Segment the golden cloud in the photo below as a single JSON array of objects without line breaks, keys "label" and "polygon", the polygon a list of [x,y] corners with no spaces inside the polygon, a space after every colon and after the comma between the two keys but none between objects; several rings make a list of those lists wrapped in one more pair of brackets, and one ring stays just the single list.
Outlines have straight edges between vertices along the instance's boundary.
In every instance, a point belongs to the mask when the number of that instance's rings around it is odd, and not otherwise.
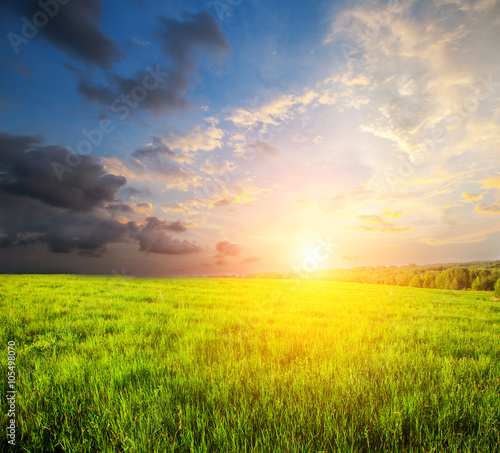
[{"label": "golden cloud", "polygon": [[465,198],[464,202],[471,202],[479,200],[483,198],[483,196],[482,194],[478,194],[465,192],[461,195]]},{"label": "golden cloud", "polygon": [[374,231],[386,233],[398,233],[408,231],[414,228],[411,226],[401,226],[396,224],[392,222],[388,222],[380,216],[376,215],[361,215],[357,217],[362,221],[372,225],[365,225],[353,228],[359,229],[363,229],[367,231]]}]

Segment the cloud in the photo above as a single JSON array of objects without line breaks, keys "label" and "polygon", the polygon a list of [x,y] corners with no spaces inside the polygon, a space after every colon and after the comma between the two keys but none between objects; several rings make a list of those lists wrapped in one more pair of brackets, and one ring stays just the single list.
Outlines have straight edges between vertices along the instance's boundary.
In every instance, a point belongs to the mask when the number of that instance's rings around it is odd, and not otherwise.
[{"label": "cloud", "polygon": [[134,187],[128,186],[127,187],[120,190],[120,194],[125,197],[127,198],[131,198],[135,199],[135,198],[140,196],[142,197],[146,197],[151,195],[149,189],[138,189]]},{"label": "cloud", "polygon": [[129,205],[122,203],[115,203],[109,205],[105,207],[105,209],[113,213],[130,213],[134,211],[132,207]]},{"label": "cloud", "polygon": [[79,75],[78,91],[85,100],[98,103],[114,114],[121,114],[120,119],[125,119],[135,110],[144,110],[154,114],[173,114],[175,111],[188,108],[191,104],[186,99],[180,98],[171,85],[170,73],[164,70],[158,64],[154,67],[148,66],[131,77],[125,77],[115,74],[107,75],[108,85],[94,83],[87,74]]},{"label": "cloud", "polygon": [[257,157],[264,160],[268,157],[275,156],[279,154],[278,149],[266,143],[259,140],[254,141],[256,142],[249,144],[244,148],[247,150],[254,150],[254,156],[251,155],[251,153],[245,153],[246,157],[249,159]]},{"label": "cloud", "polygon": [[224,174],[229,172],[233,172],[237,171],[237,165],[233,162],[227,160],[220,162],[215,162],[211,159],[208,159],[200,168],[200,170],[210,175],[219,175]]},{"label": "cloud", "polygon": [[489,214],[500,214],[500,202],[493,203],[495,204],[482,203],[476,206],[475,211],[480,213]]},{"label": "cloud", "polygon": [[401,211],[395,212],[397,211],[391,211],[390,209],[386,208],[385,212],[382,215],[382,217],[397,218],[401,217],[403,214],[408,213],[405,211]]},{"label": "cloud", "polygon": [[130,233],[130,236],[139,243],[139,251],[147,253],[174,255],[181,255],[197,253],[203,249],[199,244],[185,240],[173,239],[171,235],[164,233],[169,232],[181,233],[187,230],[186,225],[180,221],[170,222],[154,217],[148,217],[143,226],[137,226],[134,222],[132,225],[134,231]]},{"label": "cloud", "polygon": [[[160,18],[157,34],[162,50],[170,62],[168,73],[158,66],[140,71],[134,77],[125,77],[115,74],[108,75],[108,85],[95,84],[87,75],[80,76],[78,91],[86,100],[96,102],[107,107],[124,96],[130,96],[136,87],[147,87],[144,82],[146,76],[157,75],[149,79],[148,85],[153,87],[156,80],[156,87],[152,89],[142,101],[136,103],[135,107],[156,114],[163,113],[171,116],[176,111],[189,108],[192,104],[185,96],[186,91],[190,88],[190,77],[197,72],[199,61],[199,54],[201,50],[218,61],[231,50],[216,20],[207,11],[196,14],[186,15],[184,22],[173,19]],[[122,103],[115,105],[114,114],[127,111]]]},{"label": "cloud", "polygon": [[0,132],[0,192],[6,193],[20,197],[26,197],[40,201],[54,207],[70,209],[74,211],[87,212],[105,203],[115,201],[115,194],[126,182],[126,178],[107,173],[97,158],[90,155],[74,156],[65,148],[61,146],[40,146],[44,139],[39,136],[15,136]]},{"label": "cloud", "polygon": [[160,27],[158,32],[163,52],[170,60],[172,64],[171,77],[169,81],[169,90],[174,95],[174,99],[178,99],[189,87],[189,79],[195,72],[198,66],[199,50],[203,51],[218,61],[230,51],[230,47],[214,17],[207,12],[202,12],[197,14],[186,15],[183,22],[173,19],[160,18]]},{"label": "cloud", "polygon": [[480,181],[483,187],[486,188],[500,188],[500,176],[494,176]]},{"label": "cloud", "polygon": [[107,107],[110,109],[115,99],[119,98],[119,93],[116,91],[114,91],[107,86],[93,83],[88,75],[79,75],[77,90],[82,97],[88,101],[95,102]]},{"label": "cloud", "polygon": [[161,220],[156,217],[148,217],[142,231],[146,233],[154,231],[166,231],[183,232],[187,230],[186,225],[179,221],[172,222],[168,222],[164,220]]},{"label": "cloud", "polygon": [[359,259],[358,255],[353,257],[346,254],[342,256],[342,259],[347,260],[355,260]]},{"label": "cloud", "polygon": [[153,207],[151,203],[139,203],[134,206],[134,212],[135,212],[145,213],[152,212],[154,208]]},{"label": "cloud", "polygon": [[202,179],[198,174],[188,168],[184,163],[191,160],[182,154],[175,153],[159,139],[155,138],[152,143],[148,144],[144,147],[138,149],[133,152],[130,160],[123,161],[116,157],[101,159],[107,171],[124,176],[130,182],[137,184],[142,184],[146,180],[150,183],[155,183],[162,186],[163,189],[175,189],[181,191],[186,191],[200,186]]},{"label": "cloud", "polygon": [[259,257],[249,257],[243,260],[242,260],[240,264],[250,264],[261,260],[261,258]]},{"label": "cloud", "polygon": [[[359,126],[362,131],[373,136],[385,151],[377,154],[376,170],[382,173],[389,168],[399,168],[398,156],[405,157],[418,168],[419,173],[429,172],[451,164],[447,158],[477,148],[477,133],[471,134],[474,124],[480,120],[481,126],[492,121],[488,119],[490,106],[483,96],[489,90],[478,81],[480,74],[497,74],[498,49],[489,45],[498,39],[497,13],[481,14],[470,8],[462,8],[464,2],[448,2],[448,6],[433,1],[418,6],[419,14],[415,15],[415,2],[390,2],[380,5],[368,1],[356,3],[336,16],[327,42],[334,43],[337,52],[348,42],[355,52],[344,56],[347,60],[344,73],[327,78],[317,89],[321,92],[331,90],[337,94],[336,105],[341,109],[356,110],[360,119]],[[480,136],[482,149],[492,149],[499,140],[492,127]],[[406,178],[406,185],[416,185],[414,181]],[[484,34],[472,33],[478,29],[484,30]],[[472,109],[466,106],[477,103]]]},{"label": "cloud", "polygon": [[138,235],[139,245],[139,250],[143,252],[149,253],[173,255],[182,255],[196,253],[202,250],[201,246],[195,243],[185,240],[174,239],[169,235],[168,235],[163,232],[158,232],[154,233],[143,233]]},{"label": "cloud", "polygon": [[224,130],[211,126],[202,130],[200,126],[196,126],[195,128],[181,135],[173,135],[164,141],[170,148],[180,150],[184,152],[211,151],[222,146],[222,140],[224,136]]},{"label": "cloud", "polygon": [[238,256],[242,250],[242,247],[236,244],[231,243],[228,241],[221,241],[216,244],[216,247],[217,253],[216,257],[220,258],[228,256],[233,257]]},{"label": "cloud", "polygon": [[388,222],[381,217],[377,215],[361,215],[357,217],[362,221],[371,225],[366,225],[353,228],[363,229],[367,231],[374,231],[386,233],[398,233],[408,231],[414,227],[408,226],[400,226],[392,222]]},{"label": "cloud", "polygon": [[351,208],[368,200],[374,196],[375,192],[372,190],[362,186],[357,186],[352,189],[346,190],[335,196],[327,199],[320,200],[319,205],[323,214],[335,214],[348,208]]},{"label": "cloud", "polygon": [[[182,161],[183,157],[175,152],[166,145],[160,137],[152,137],[152,141],[148,143],[143,147],[135,150],[132,154],[132,159],[142,160],[151,159],[155,160],[160,156],[165,156],[173,160]],[[157,163],[158,161],[154,162]]]},{"label": "cloud", "polygon": [[436,4],[441,5],[453,5],[458,6],[458,9],[464,11],[479,11],[484,12],[489,10],[495,7],[499,3],[498,0],[436,0]]},{"label": "cloud", "polygon": [[292,142],[297,143],[304,143],[308,141],[308,138],[302,134],[300,133],[296,133],[292,138]]},{"label": "cloud", "polygon": [[476,225],[472,225],[451,231],[447,231],[446,233],[429,237],[423,239],[423,242],[432,245],[461,244],[470,244],[485,241],[491,234],[498,233],[500,229],[499,225],[479,227]]},{"label": "cloud", "polygon": [[466,202],[471,202],[479,200],[483,198],[483,195],[474,193],[465,192],[461,194],[463,196],[465,200],[462,201]]},{"label": "cloud", "polygon": [[270,192],[273,189],[261,188],[255,186],[250,177],[239,181],[231,181],[226,183],[221,180],[217,181],[210,179],[203,180],[197,188],[196,193],[194,197],[183,202],[166,204],[166,208],[175,210],[179,212],[185,212],[194,215],[209,211],[216,207],[225,206],[232,204],[246,203],[256,199],[257,195]]},{"label": "cloud", "polygon": [[77,212],[65,209],[56,208],[47,205],[38,200],[10,195],[0,192],[0,247],[6,248],[16,246],[32,247],[39,245],[46,245],[49,251],[55,253],[71,253],[76,251],[79,255],[97,257],[101,256],[106,252],[108,242],[130,242],[129,234],[131,224],[123,224],[98,212]]},{"label": "cloud", "polygon": [[182,74],[186,77],[194,71],[196,66],[197,50],[201,49],[213,57],[219,59],[229,52],[230,47],[214,17],[207,12],[201,12],[196,14],[186,15],[184,22],[173,19],[160,18],[161,26],[158,32],[161,42],[163,52],[167,55],[174,64],[176,71]]},{"label": "cloud", "polygon": [[[105,210],[111,213],[112,216],[118,220],[123,223],[129,220],[140,220],[143,214],[148,214],[154,210],[153,206],[149,203],[128,204],[120,202],[115,203],[111,203],[105,206]],[[127,217],[117,217],[123,215]]]},{"label": "cloud", "polygon": [[[101,2],[97,0],[72,0],[64,5],[54,2],[58,7],[58,13],[49,18],[46,25],[37,29],[51,44],[73,56],[78,58],[87,63],[95,65],[103,69],[109,69],[113,62],[120,60],[123,56],[116,43],[97,28],[96,22],[102,18]],[[39,0],[7,0],[1,3],[30,19],[36,13],[42,11]]]},{"label": "cloud", "polygon": [[258,124],[278,126],[285,121],[292,119],[295,115],[305,112],[307,106],[311,105],[318,97],[318,93],[313,90],[305,90],[301,95],[285,94],[264,103],[260,106],[252,109],[237,108],[227,119],[233,122],[236,126],[252,127]]},{"label": "cloud", "polygon": [[227,206],[231,204],[231,201],[227,199],[219,199],[221,200],[216,201],[214,205],[214,207],[216,207]]},{"label": "cloud", "polygon": [[[108,243],[139,243],[139,250],[149,253],[178,254],[194,253],[202,249],[199,245],[185,240],[172,239],[166,232],[181,233],[186,231],[186,225],[180,221],[170,222],[149,216],[142,225],[127,220],[119,221],[114,215],[150,211],[150,205],[145,203],[132,205],[117,200],[116,192],[127,183],[124,177],[108,173],[98,159],[90,155],[76,156],[61,146],[43,146],[44,139],[40,136],[16,136],[1,132],[0,137],[0,247],[46,245],[49,251],[56,253],[77,253],[83,256],[99,257],[106,253]],[[64,165],[66,169],[60,180],[53,164]]]},{"label": "cloud", "polygon": [[191,213],[191,210],[186,206],[180,203],[170,204],[166,203],[162,205],[164,206],[166,212],[174,212]]}]

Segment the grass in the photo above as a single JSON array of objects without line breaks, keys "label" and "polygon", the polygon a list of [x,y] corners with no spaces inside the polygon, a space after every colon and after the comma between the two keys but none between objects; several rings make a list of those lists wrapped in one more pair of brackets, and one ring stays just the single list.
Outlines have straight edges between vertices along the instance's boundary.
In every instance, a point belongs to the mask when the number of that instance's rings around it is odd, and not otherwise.
[{"label": "grass", "polygon": [[[7,342],[15,340],[17,353],[17,450],[28,452],[260,452],[500,452],[500,305],[487,292],[431,290],[348,283],[246,279],[184,279],[146,280],[119,278],[28,276],[0,276],[0,336],[4,351],[2,362],[4,395],[7,389]],[[5,428],[7,421],[7,403],[3,397],[0,417]],[[6,450],[5,433],[1,446]]]}]

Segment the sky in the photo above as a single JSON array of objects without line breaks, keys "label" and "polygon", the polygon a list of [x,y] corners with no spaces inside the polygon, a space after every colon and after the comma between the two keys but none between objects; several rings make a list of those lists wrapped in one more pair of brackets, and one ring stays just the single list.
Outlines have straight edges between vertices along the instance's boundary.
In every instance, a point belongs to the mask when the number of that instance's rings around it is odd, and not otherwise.
[{"label": "sky", "polygon": [[142,276],[244,274],[266,271],[307,273],[319,268],[370,265],[399,265],[500,259],[500,0],[353,1],[173,0],[1,0],[0,5],[0,272],[92,273]]}]

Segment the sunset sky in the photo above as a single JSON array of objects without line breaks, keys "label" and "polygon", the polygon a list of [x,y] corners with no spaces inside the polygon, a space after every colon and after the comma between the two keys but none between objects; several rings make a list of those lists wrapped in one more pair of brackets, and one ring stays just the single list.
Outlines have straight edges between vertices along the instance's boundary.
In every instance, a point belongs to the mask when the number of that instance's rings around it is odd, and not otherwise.
[{"label": "sunset sky", "polygon": [[448,0],[371,2],[227,0],[208,1],[102,0],[5,0],[0,3],[1,44],[0,139],[0,272],[67,272],[138,275],[203,275],[339,267],[500,259],[500,0]]}]

